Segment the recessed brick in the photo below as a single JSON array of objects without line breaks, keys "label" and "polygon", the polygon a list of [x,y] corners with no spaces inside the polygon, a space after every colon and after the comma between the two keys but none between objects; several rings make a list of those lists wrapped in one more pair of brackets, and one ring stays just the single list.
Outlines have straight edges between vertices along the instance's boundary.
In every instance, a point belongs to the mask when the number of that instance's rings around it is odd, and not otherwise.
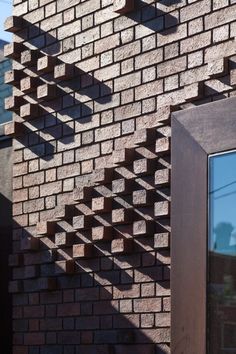
[{"label": "recessed brick", "polygon": [[136,175],[144,175],[153,174],[156,166],[156,161],[152,159],[148,159],[144,158],[143,159],[135,160],[133,163],[133,170]]},{"label": "recessed brick", "polygon": [[64,63],[62,64],[56,65],[54,69],[54,78],[60,80],[67,80],[72,78],[74,74],[74,69],[72,65],[70,64]]},{"label": "recessed brick", "polygon": [[135,152],[134,149],[130,149],[126,148],[125,149],[119,150],[114,150],[112,154],[113,162],[116,165],[126,165],[132,163],[132,160],[133,162]]},{"label": "recessed brick", "polygon": [[55,245],[58,246],[71,246],[74,242],[75,232],[60,232],[55,234]]},{"label": "recessed brick", "polygon": [[165,233],[159,233],[154,235],[154,248],[157,249],[168,248],[170,244],[169,243],[169,233],[167,232]]},{"label": "recessed brick", "polygon": [[7,57],[16,60],[20,58],[21,57],[21,53],[24,51],[26,47],[21,43],[14,42],[12,43],[6,44],[4,47],[4,57]]},{"label": "recessed brick", "polygon": [[21,106],[20,109],[20,116],[24,119],[29,120],[29,119],[38,117],[40,112],[40,108],[39,108],[38,104],[28,103],[26,104]]},{"label": "recessed brick", "polygon": [[122,179],[117,179],[112,181],[112,190],[113,194],[122,195],[126,195],[131,193],[133,188],[134,182],[134,181],[130,179],[120,178]]},{"label": "recessed brick", "polygon": [[24,21],[22,17],[15,16],[11,16],[7,18],[4,23],[4,30],[10,32],[14,33],[22,29],[24,24]]},{"label": "recessed brick", "polygon": [[104,184],[111,183],[113,176],[113,169],[111,168],[104,168],[100,169],[96,169],[93,174],[93,179],[96,184]]},{"label": "recessed brick", "polygon": [[20,82],[20,90],[25,93],[27,94],[32,92],[36,91],[37,87],[39,83],[39,79],[36,77],[26,76],[28,77],[23,78]]},{"label": "recessed brick", "polygon": [[37,223],[36,227],[36,231],[38,236],[51,236],[55,234],[56,224],[54,221],[41,221]]},{"label": "recessed brick", "polygon": [[104,241],[111,240],[112,238],[112,230],[113,230],[111,226],[97,226],[92,228],[92,240],[96,242],[97,241]]},{"label": "recessed brick", "polygon": [[70,274],[74,273],[75,269],[75,264],[73,260],[64,260],[62,261],[56,261],[55,264],[55,274],[63,274],[65,273]]},{"label": "recessed brick", "polygon": [[155,172],[154,181],[155,179],[155,185],[166,185],[170,183],[170,169],[160,169]]},{"label": "recessed brick", "polygon": [[7,136],[16,137],[22,135],[24,131],[24,127],[21,123],[13,121],[12,122],[6,123],[4,126],[4,134]]},{"label": "recessed brick", "polygon": [[78,201],[82,202],[91,200],[92,196],[93,187],[80,187],[79,188],[75,188],[73,192],[73,197],[74,201]]},{"label": "recessed brick", "polygon": [[61,206],[57,206],[55,209],[55,217],[57,220],[61,220],[68,219],[72,218],[74,215],[75,210],[74,205],[63,205]]},{"label": "recessed brick", "polygon": [[132,199],[133,205],[138,206],[143,206],[150,205],[153,203],[154,199],[154,191],[152,190],[148,190],[142,189],[144,190],[138,190],[133,192],[132,197]]},{"label": "recessed brick", "polygon": [[25,104],[25,100],[20,96],[11,96],[5,99],[5,109],[10,111],[17,112],[19,109],[21,105]]},{"label": "recessed brick", "polygon": [[133,219],[133,209],[130,209],[121,208],[117,209],[113,209],[112,212],[112,223],[115,224],[123,224],[132,223]]},{"label": "recessed brick", "polygon": [[158,155],[165,154],[170,152],[170,138],[168,137],[162,137],[164,138],[160,138],[156,140],[155,151]]},{"label": "recessed brick", "polygon": [[134,144],[138,146],[147,145],[151,145],[154,141],[156,137],[156,129],[154,128],[150,128],[148,129],[141,129],[134,132],[133,141],[134,139]]},{"label": "recessed brick", "polygon": [[135,6],[135,1],[133,0],[114,0],[113,3],[113,11],[121,14],[125,14],[134,10]]},{"label": "recessed brick", "polygon": [[25,66],[36,66],[37,60],[39,56],[40,55],[38,50],[34,50],[28,49],[21,53],[21,64]]},{"label": "recessed brick", "polygon": [[153,221],[149,220],[138,220],[140,221],[135,221],[133,224],[133,235],[137,237],[138,236],[149,236],[153,234],[154,232],[154,226],[155,226]]},{"label": "recessed brick", "polygon": [[92,222],[93,218],[92,215],[81,215],[73,217],[73,228],[76,230],[81,230],[88,229],[92,227]]},{"label": "recessed brick", "polygon": [[44,84],[39,86],[38,85],[37,92],[37,97],[39,101],[46,100],[50,100],[55,98],[57,93],[57,88],[55,84]]},{"label": "recessed brick", "polygon": [[23,77],[24,76],[24,72],[21,70],[16,70],[12,69],[12,70],[5,72],[4,79],[5,84],[13,85],[14,86],[19,87],[20,81]]},{"label": "recessed brick", "polygon": [[112,199],[108,197],[100,197],[96,198],[93,198],[92,201],[92,211],[96,213],[107,213],[111,211],[112,205]]},{"label": "recessed brick", "polygon": [[73,245],[73,258],[84,258],[91,257],[93,254],[93,245],[91,244],[75,244],[77,245]]},{"label": "recessed brick", "polygon": [[38,59],[37,64],[37,71],[40,73],[48,73],[53,71],[56,64],[57,59],[56,57],[48,56],[47,55]]},{"label": "recessed brick", "polygon": [[156,202],[154,206],[154,213],[156,217],[159,217],[168,216],[170,212],[170,202],[168,201],[159,201],[161,202]]},{"label": "recessed brick", "polygon": [[129,253],[133,251],[133,240],[131,239],[114,239],[111,244],[111,252],[112,254],[116,254]]}]

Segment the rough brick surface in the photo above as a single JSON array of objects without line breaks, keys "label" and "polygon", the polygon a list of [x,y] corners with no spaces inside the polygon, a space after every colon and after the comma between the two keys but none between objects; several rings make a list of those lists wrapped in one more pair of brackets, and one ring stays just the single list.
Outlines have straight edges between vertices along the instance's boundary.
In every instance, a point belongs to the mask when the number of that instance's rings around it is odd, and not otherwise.
[{"label": "rough brick surface", "polygon": [[13,272],[8,290],[13,294],[14,312],[13,320],[14,340],[12,354],[71,354],[170,353],[170,287],[169,280],[171,140],[170,115],[173,110],[182,109],[235,95],[236,76],[235,71],[236,29],[234,1],[211,1],[206,0],[165,2],[149,0],[138,1],[126,0],[69,0],[49,0],[31,1],[15,0],[13,17],[6,21],[5,28],[13,33],[14,43],[6,45],[4,51],[7,57],[14,59],[13,70],[5,75],[6,82],[15,86],[12,99],[8,100],[8,108],[14,111],[14,122],[4,127],[6,135],[14,137],[13,196],[14,227],[13,234],[13,255],[8,259]]}]

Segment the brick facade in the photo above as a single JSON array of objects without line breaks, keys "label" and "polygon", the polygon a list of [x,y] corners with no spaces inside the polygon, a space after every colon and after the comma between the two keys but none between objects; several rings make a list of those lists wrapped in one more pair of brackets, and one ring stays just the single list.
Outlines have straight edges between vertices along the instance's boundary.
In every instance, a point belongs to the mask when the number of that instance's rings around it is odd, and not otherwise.
[{"label": "brick facade", "polygon": [[170,261],[169,253],[170,239],[170,143],[171,135],[170,112],[235,95],[236,76],[235,61],[236,5],[234,0],[175,0],[171,1],[61,0],[15,0],[14,17],[7,20],[5,29],[14,32],[14,44],[5,47],[5,55],[14,59],[14,71],[9,74],[8,82],[15,84],[14,97],[6,101],[6,107],[14,113],[14,123],[6,126],[6,134],[14,137],[13,198],[14,229],[13,234],[13,253],[8,260],[13,272],[9,288],[13,298],[13,354],[170,354]]}]

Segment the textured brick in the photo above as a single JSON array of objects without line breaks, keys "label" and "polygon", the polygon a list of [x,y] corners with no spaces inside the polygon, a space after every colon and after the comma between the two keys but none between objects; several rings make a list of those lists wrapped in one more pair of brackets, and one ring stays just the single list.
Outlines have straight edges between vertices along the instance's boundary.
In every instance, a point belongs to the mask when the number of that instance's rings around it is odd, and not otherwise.
[{"label": "textured brick", "polygon": [[51,56],[44,56],[40,58],[39,58],[37,62],[37,71],[40,73],[48,73],[53,71],[56,63],[56,58]]},{"label": "textured brick", "polygon": [[133,219],[133,209],[130,209],[121,208],[117,209],[113,209],[112,212],[112,223],[115,224],[122,224],[131,223]]},{"label": "textured brick", "polygon": [[112,206],[112,202],[111,198],[105,197],[99,197],[97,198],[93,198],[92,201],[92,210],[97,213],[107,213],[111,211]]},{"label": "textured brick", "polygon": [[92,224],[92,216],[90,215],[81,215],[73,217],[73,228],[76,230],[82,230],[91,228]]},{"label": "textured brick", "polygon": [[73,245],[73,258],[84,258],[91,257],[93,253],[93,245],[91,244],[76,244],[78,245]]},{"label": "textured brick", "polygon": [[74,213],[74,205],[63,205],[61,206],[57,206],[55,210],[55,218],[58,220],[68,219],[73,217]]},{"label": "textured brick", "polygon": [[34,104],[28,103],[20,107],[20,116],[24,119],[29,120],[27,119],[35,118],[39,116],[40,110],[38,104]]},{"label": "textured brick", "polygon": [[72,260],[68,260],[66,261],[59,261],[55,262],[55,272],[56,274],[60,274],[69,273],[69,274],[73,273],[75,268],[74,267],[74,262]]},{"label": "textured brick", "polygon": [[64,64],[59,64],[54,67],[54,78],[56,79],[63,80],[67,80],[72,78],[74,74],[74,70],[73,66],[69,64],[63,63]]},{"label": "textured brick", "polygon": [[16,137],[22,134],[23,132],[23,125],[18,122],[11,122],[4,125],[4,134],[7,136]]},{"label": "textured brick", "polygon": [[15,59],[15,60],[20,58],[21,56],[21,52],[24,51],[25,47],[22,43],[14,42],[15,43],[6,44],[4,47],[4,56],[8,58]]},{"label": "textured brick", "polygon": [[127,253],[132,252],[133,248],[133,243],[132,239],[114,239],[111,244],[111,253],[114,254]]},{"label": "textured brick", "polygon": [[112,236],[112,227],[108,226],[97,226],[92,228],[92,240],[95,241],[104,241],[111,240]]},{"label": "textured brick", "polygon": [[35,91],[37,87],[39,80],[38,82],[38,78],[29,76],[28,76],[24,78],[20,81],[20,90],[25,93],[27,93],[27,94]]},{"label": "textured brick", "polygon": [[143,159],[135,160],[133,164],[133,170],[136,175],[142,175],[149,174],[153,174],[155,167],[155,162],[154,160],[146,159],[145,158]]},{"label": "textured brick", "polygon": [[40,51],[36,50],[27,49],[21,53],[21,64],[25,66],[36,66],[37,60],[39,56],[39,52]]},{"label": "textured brick", "polygon": [[75,233],[73,232],[61,232],[59,233],[55,233],[55,245],[58,246],[71,246],[73,244],[74,240]]},{"label": "textured brick", "polygon": [[113,3],[113,11],[121,14],[125,14],[129,12],[134,10],[134,0],[114,0]]},{"label": "textured brick", "polygon": [[153,203],[154,199],[154,192],[151,190],[136,190],[138,191],[134,191],[132,195],[132,199],[133,205],[137,206],[141,206],[150,205]]},{"label": "textured brick", "polygon": [[22,17],[12,16],[6,19],[4,23],[4,30],[10,32],[14,33],[22,29],[24,22]]},{"label": "textured brick", "polygon": [[24,75],[24,74],[21,70],[17,70],[13,69],[12,70],[5,72],[4,79],[5,83],[8,84],[15,86],[19,86],[20,81]]},{"label": "textured brick", "polygon": [[56,85],[52,84],[42,84],[44,85],[40,85],[37,89],[37,99],[41,101],[44,100],[50,100],[55,98],[56,97],[57,89]]},{"label": "textured brick", "polygon": [[112,191],[114,194],[121,195],[126,195],[132,192],[133,184],[133,180],[122,178],[120,179],[116,179],[112,181]]},{"label": "textured brick", "polygon": [[76,201],[81,201],[79,202],[88,201],[91,199],[92,195],[92,188],[90,187],[78,187],[80,188],[75,188],[73,192],[73,199]]},{"label": "textured brick", "polygon": [[36,228],[37,234],[41,236],[45,235],[50,236],[55,234],[55,222],[46,221],[42,221],[38,223]]},{"label": "textured brick", "polygon": [[154,230],[154,224],[152,221],[142,220],[138,220],[140,221],[135,221],[133,224],[133,234],[135,237],[142,236],[147,236],[151,234],[153,234]]}]

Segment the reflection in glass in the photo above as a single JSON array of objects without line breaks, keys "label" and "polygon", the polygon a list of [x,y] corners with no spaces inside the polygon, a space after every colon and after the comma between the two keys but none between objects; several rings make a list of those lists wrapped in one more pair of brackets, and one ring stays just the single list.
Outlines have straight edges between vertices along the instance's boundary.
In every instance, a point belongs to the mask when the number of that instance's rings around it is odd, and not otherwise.
[{"label": "reflection in glass", "polygon": [[208,276],[209,283],[208,292],[208,354],[236,354],[236,152],[231,152],[218,155],[210,156],[209,161],[209,244],[208,265],[209,269]]}]

